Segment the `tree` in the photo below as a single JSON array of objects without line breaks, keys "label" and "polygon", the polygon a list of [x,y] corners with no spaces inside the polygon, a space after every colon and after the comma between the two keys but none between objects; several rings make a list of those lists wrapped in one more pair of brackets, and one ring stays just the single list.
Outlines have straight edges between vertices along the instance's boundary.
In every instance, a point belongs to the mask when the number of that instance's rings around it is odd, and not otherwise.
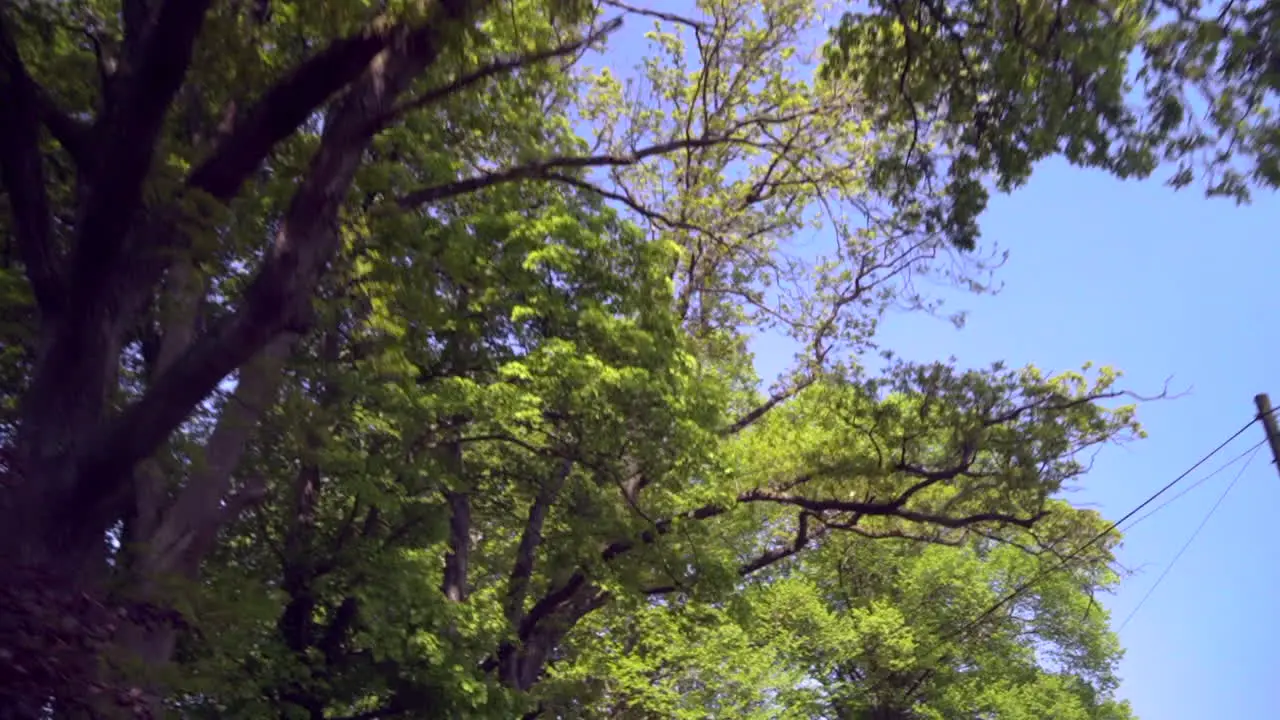
[{"label": "tree", "polygon": [[[291,346],[312,322],[310,302],[342,244],[341,217],[361,161],[383,126],[497,74],[577,51],[589,37],[510,59],[477,28],[485,6],[461,3],[376,9],[363,3],[327,4],[322,8],[131,2],[114,5],[33,3],[4,9],[0,48],[4,62],[3,163],[10,232],[33,298],[22,359],[30,368],[8,393],[21,398],[7,437],[14,446],[4,495],[7,560],[42,569],[69,595],[104,586],[111,536],[128,541],[131,584],[144,597],[159,576],[192,573],[235,508],[259,492],[234,473],[259,416],[272,405]],[[132,645],[151,661],[165,658],[171,633],[139,629]],[[557,21],[575,25],[581,9],[557,5],[535,26],[548,37]],[[229,375],[235,379],[234,399],[223,403],[219,386]],[[191,463],[190,439],[207,462]]]},{"label": "tree", "polygon": [[[1060,560],[1052,548],[1074,538],[1026,533],[1033,546],[979,537],[957,544],[944,537],[926,543],[845,533],[805,556],[784,576],[768,583],[752,583],[728,603],[710,603],[689,598],[625,609],[627,620],[608,611],[594,617],[567,660],[553,671],[545,692],[558,717],[1033,718],[1130,718],[1127,706],[1112,699],[1119,648],[1093,595],[1114,583],[1108,547],[1099,547],[1065,571],[1047,575],[988,621],[976,627],[971,622],[1004,596]],[[1105,527],[1092,512],[1071,510],[1059,502],[1057,532],[1085,533]]]},{"label": "tree", "polygon": [[[535,691],[548,662],[556,662],[569,635],[585,633],[587,642],[599,642],[593,631],[577,627],[595,611],[618,603],[620,608],[597,622],[627,624],[642,598],[694,597],[714,599],[752,578],[785,570],[788,559],[845,532],[961,542],[971,530],[999,538],[1020,524],[1030,525],[1047,490],[1041,483],[1068,479],[1079,467],[1024,453],[1024,443],[1001,449],[1000,438],[1026,432],[1032,426],[992,425],[980,410],[961,418],[907,412],[909,429],[901,427],[900,404],[868,401],[859,388],[813,388],[726,450],[742,458],[694,492],[684,473],[664,472],[631,504],[617,480],[625,468],[626,426],[645,421],[647,405],[630,399],[621,412],[598,413],[618,393],[603,391],[626,375],[585,358],[591,373],[567,373],[590,392],[590,408],[564,406],[567,423],[584,415],[604,432],[573,436],[567,430],[576,424],[526,426],[503,411],[485,413],[488,395],[506,407],[513,390],[504,383],[475,389],[467,406],[490,420],[464,436],[499,441],[492,447],[468,442],[460,460],[466,471],[430,473],[433,464],[412,457],[400,467],[384,447],[380,462],[391,461],[395,483],[380,490],[338,479],[316,488],[314,517],[318,519],[303,542],[288,524],[303,517],[290,505],[244,530],[230,557],[214,564],[226,568],[211,580],[216,598],[242,597],[208,616],[210,643],[197,643],[189,653],[204,679],[224,673],[220,687],[254,700],[279,700],[320,708],[319,712],[358,713],[371,704],[390,711],[412,701],[394,684],[414,678],[435,688],[433,699],[418,707],[445,711],[449,689],[470,688],[470,713],[504,700],[500,686]],[[1063,418],[1060,407],[1008,406],[1002,415],[1022,412],[1045,434],[1037,442],[1055,453],[1059,442],[1078,450],[1117,431],[1108,422],[1097,426],[1102,435],[1079,436],[1056,420],[1092,422],[1085,417]],[[531,388],[565,381],[564,366],[574,361],[556,355],[555,371],[531,359],[520,363]],[[456,500],[456,481],[472,491],[465,515],[473,542],[458,541],[459,512],[442,510]],[[374,460],[349,451],[322,464],[324,474],[341,473],[342,466],[367,468]],[[227,627],[247,626],[262,657],[241,668],[246,639],[241,633],[227,633]],[[979,449],[973,465],[953,454],[965,452],[951,433],[970,434]],[[304,704],[289,681],[298,671],[318,682]],[[686,465],[698,457],[676,428],[665,436],[685,449],[671,459]],[[911,439],[938,431],[940,448],[919,448]],[[204,688],[224,718],[234,705]],[[931,461],[911,470],[899,470],[898,451],[908,452],[908,464]],[[460,547],[468,554],[468,571],[457,585]],[[865,443],[892,449],[878,462]],[[1009,502],[1009,516],[979,512]],[[387,494],[412,493],[424,499],[411,503]],[[676,395],[693,396],[697,382],[687,382]],[[876,425],[859,426],[857,419],[884,415]],[[299,421],[314,429],[316,417],[300,414]],[[413,428],[434,427],[415,414]],[[1019,473],[1029,484],[1014,493]],[[953,388],[967,392],[977,389],[957,382]],[[286,600],[271,600],[273,593],[287,592]],[[334,695],[350,687],[356,696]],[[651,469],[661,458],[644,458]]]},{"label": "tree", "polygon": [[[1055,537],[1034,554],[1014,543],[979,538],[964,546],[869,542],[860,537],[824,548],[807,577],[771,589],[779,594],[761,612],[777,637],[792,623],[816,623],[795,644],[809,674],[823,679],[814,699],[828,717],[877,717],[1114,718],[1130,717],[1126,706],[1112,699],[1119,648],[1093,595],[1110,587],[1118,577],[1108,568],[1110,550],[1101,547],[1088,558],[1030,582],[1059,563],[1063,537]],[[1059,528],[1071,528],[1072,534],[1101,531],[1107,524],[1088,511],[1073,511],[1060,504]],[[972,621],[1023,585],[1028,589],[979,625]]]},{"label": "tree", "polygon": [[[983,171],[1012,183],[1027,167],[979,161],[967,180],[936,190],[937,166],[919,164],[916,150],[952,142],[965,117],[923,128],[902,114],[881,116],[878,78],[895,58],[852,53],[829,72],[794,62],[822,20],[807,2],[708,3],[690,18],[607,2],[608,15],[577,3],[200,3],[13,3],[0,10],[0,156],[15,266],[3,275],[15,322],[3,332],[16,369],[4,390],[8,471],[3,496],[8,572],[39,570],[55,596],[183,609],[190,631],[168,614],[92,623],[96,641],[142,660],[149,686],[190,711],[259,713],[242,689],[313,717],[454,707],[477,712],[523,704],[582,620],[608,605],[683,592],[730,593],[747,577],[768,577],[826,536],[863,529],[893,535],[999,533],[1037,524],[1049,496],[1082,470],[1074,454],[1133,433],[1131,411],[1098,404],[1119,395],[1113,374],[1056,376],[893,364],[879,377],[872,370],[875,325],[896,302],[932,310],[910,279],[932,273],[979,288],[974,183]],[[660,20],[654,54],[637,83],[580,67],[582,52],[617,29],[617,13]],[[104,680],[91,668],[52,667],[38,636],[14,663],[49,676],[25,696],[69,702]],[[802,348],[792,368],[760,394],[748,350],[753,334],[781,331]],[[819,221],[835,234],[835,248],[817,259],[794,246],[799,233]],[[1088,138],[1091,129],[1053,120],[1045,137]],[[229,662],[248,656],[258,687]],[[217,599],[246,610],[227,620]]]}]

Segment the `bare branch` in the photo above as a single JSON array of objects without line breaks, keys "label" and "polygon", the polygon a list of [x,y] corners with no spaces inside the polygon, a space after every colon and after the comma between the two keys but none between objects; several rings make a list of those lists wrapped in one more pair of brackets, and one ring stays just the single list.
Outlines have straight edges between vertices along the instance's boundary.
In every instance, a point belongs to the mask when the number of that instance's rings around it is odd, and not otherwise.
[{"label": "bare branch", "polygon": [[408,113],[430,105],[490,78],[545,61],[571,55],[600,41],[622,26],[622,20],[616,17],[579,39],[562,44],[555,47],[533,53],[505,58],[494,61],[474,71],[461,75],[451,82],[441,87],[433,89],[402,103],[370,122],[368,132],[375,133],[387,127]]},{"label": "bare branch", "polygon": [[700,32],[711,32],[712,28],[708,23],[672,13],[665,12],[633,6],[618,0],[601,0],[602,4],[616,8],[625,12],[686,26]]},{"label": "bare branch", "polygon": [[604,189],[592,183],[567,175],[551,171],[541,174],[542,178],[571,186],[623,204],[634,211],[648,222],[674,229],[682,229],[694,233],[702,233],[706,230],[699,226],[679,220],[657,210],[643,205],[633,198],[625,194]]}]

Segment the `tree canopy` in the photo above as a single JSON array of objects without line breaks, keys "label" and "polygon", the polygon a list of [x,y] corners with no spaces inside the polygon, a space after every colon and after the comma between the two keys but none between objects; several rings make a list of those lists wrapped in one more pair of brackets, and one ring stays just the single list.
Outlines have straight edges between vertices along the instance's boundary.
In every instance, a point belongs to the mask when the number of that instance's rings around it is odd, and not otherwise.
[{"label": "tree canopy", "polygon": [[[977,224],[990,190],[1018,186],[1046,156],[1142,178],[1172,161],[1172,182],[1240,198],[1275,181],[1270,6],[1069,2],[875,2],[857,10],[801,0],[710,0],[673,12],[607,0],[414,1],[12,0],[0,6],[0,222],[6,243],[0,275],[3,603],[0,699],[10,717],[145,715],[233,718],[513,717],[1130,718],[1114,697],[1119,649],[1093,596],[1115,584],[1110,537],[993,613],[986,609],[1107,527],[1104,520],[1061,499],[1098,447],[1142,435],[1114,369],[1063,372],[901,361],[875,335],[895,311],[941,313],[928,281],[986,292],[994,259]],[[612,64],[610,42],[633,26],[650,27],[638,66]],[[768,342],[795,354],[788,368],[762,378],[753,353]]]}]

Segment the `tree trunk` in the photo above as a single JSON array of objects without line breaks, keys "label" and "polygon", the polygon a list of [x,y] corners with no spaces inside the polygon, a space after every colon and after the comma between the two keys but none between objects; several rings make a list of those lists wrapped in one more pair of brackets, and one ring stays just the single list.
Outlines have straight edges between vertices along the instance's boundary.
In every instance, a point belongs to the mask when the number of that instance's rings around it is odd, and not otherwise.
[{"label": "tree trunk", "polygon": [[[168,0],[147,13],[125,12],[124,54],[92,128],[40,106],[42,91],[27,74],[0,3],[0,169],[6,187],[23,201],[14,206],[16,241],[39,304],[41,325],[31,384],[22,399],[8,476],[0,484],[0,582],[37,570],[47,596],[70,600],[100,596],[109,567],[108,535],[134,505],[136,529],[150,537],[133,569],[141,574],[133,593],[148,598],[163,573],[193,574],[228,516],[218,508],[228,489],[230,469],[220,468],[215,478],[191,478],[174,504],[161,516],[158,478],[143,478],[146,497],[136,495],[139,469],[227,376],[245,367],[269,345],[307,323],[312,295],[338,245],[339,212],[380,119],[391,115],[398,97],[440,55],[445,29],[474,18],[487,0],[440,0],[424,25],[390,26],[336,40],[266,91],[186,180],[186,188],[228,203],[276,146],[335,97],[317,151],[296,190],[271,249],[232,315],[192,339],[153,377],[143,396],[114,412],[111,405],[124,337],[139,321],[173,255],[188,240],[175,221],[178,206],[146,207],[143,192],[172,102],[183,84],[210,0]],[[82,178],[67,258],[57,257],[49,230],[52,220],[39,143],[41,121],[77,161]],[[160,660],[172,652],[172,633],[140,634],[128,642],[147,659]],[[0,622],[0,645],[10,645],[12,627]],[[233,468],[238,454],[210,458]],[[76,690],[46,689],[75,701]]]}]

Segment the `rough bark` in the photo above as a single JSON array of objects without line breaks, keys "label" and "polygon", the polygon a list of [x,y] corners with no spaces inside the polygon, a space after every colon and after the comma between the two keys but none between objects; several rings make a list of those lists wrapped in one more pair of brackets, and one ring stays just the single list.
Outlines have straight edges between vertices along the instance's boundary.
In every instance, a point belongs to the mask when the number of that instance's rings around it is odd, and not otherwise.
[{"label": "rough bark", "polygon": [[[97,141],[81,192],[66,275],[67,295],[56,322],[42,323],[43,337],[30,389],[23,399],[17,449],[28,480],[19,497],[22,515],[38,523],[36,528],[25,528],[15,549],[22,560],[78,566],[94,557],[93,544],[100,534],[56,519],[56,508],[74,500],[66,494],[76,482],[76,463],[101,420],[120,345],[120,304],[111,300],[129,274],[122,252],[142,201],[142,187],[151,165],[163,119],[185,76],[210,0],[168,1],[158,9],[143,42],[135,42],[116,78],[117,91],[94,126]],[[43,496],[51,492],[63,503],[50,503]]]}]

